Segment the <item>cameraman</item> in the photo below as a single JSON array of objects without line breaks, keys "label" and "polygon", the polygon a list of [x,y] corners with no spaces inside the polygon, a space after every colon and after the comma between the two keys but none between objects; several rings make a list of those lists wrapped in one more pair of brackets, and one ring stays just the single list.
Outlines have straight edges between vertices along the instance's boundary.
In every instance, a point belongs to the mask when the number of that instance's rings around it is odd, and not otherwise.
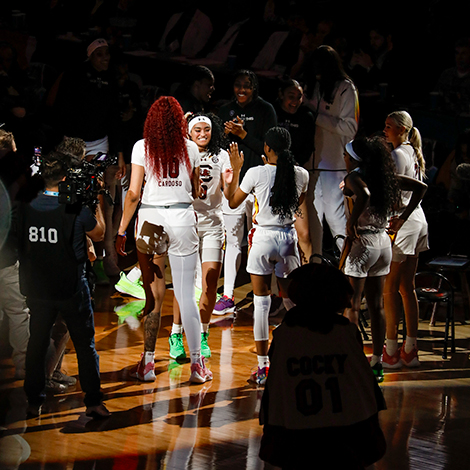
[{"label": "cameraman", "polygon": [[[24,386],[29,404],[27,413],[31,416],[39,416],[45,397],[45,361],[52,328],[56,318],[60,314],[68,327],[77,355],[81,388],[85,393],[86,415],[96,418],[107,418],[110,414],[102,402],[103,396],[100,387],[99,358],[95,349],[93,313],[89,288],[85,277],[86,247],[86,234],[94,241],[103,240],[105,225],[100,205],[94,215],[88,206],[60,204],[58,188],[61,181],[65,179],[71,160],[67,155],[56,152],[52,152],[42,160],[41,171],[45,184],[45,190],[30,203],[22,206],[19,223],[20,285],[30,310],[30,338],[26,355],[26,376]],[[48,276],[44,276],[44,266],[50,267]]]}]

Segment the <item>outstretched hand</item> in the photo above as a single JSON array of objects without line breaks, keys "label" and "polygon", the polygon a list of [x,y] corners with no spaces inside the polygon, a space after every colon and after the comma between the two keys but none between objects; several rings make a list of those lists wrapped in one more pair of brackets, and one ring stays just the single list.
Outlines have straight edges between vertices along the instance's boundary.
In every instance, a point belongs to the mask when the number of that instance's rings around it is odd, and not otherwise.
[{"label": "outstretched hand", "polygon": [[234,142],[230,144],[229,148],[229,152],[231,164],[232,168],[234,172],[239,172],[241,169],[243,165],[244,159],[244,155],[242,151],[240,152],[238,148],[238,144]]}]

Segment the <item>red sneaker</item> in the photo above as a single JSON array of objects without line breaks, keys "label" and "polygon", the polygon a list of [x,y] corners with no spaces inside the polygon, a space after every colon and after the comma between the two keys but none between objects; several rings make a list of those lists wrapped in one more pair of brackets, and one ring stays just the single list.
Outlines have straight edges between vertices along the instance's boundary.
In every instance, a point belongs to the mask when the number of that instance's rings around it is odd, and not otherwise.
[{"label": "red sneaker", "polygon": [[401,368],[403,364],[402,363],[400,356],[400,349],[397,349],[395,353],[391,356],[386,352],[386,347],[384,344],[383,351],[383,355],[382,364],[384,369],[396,369]]},{"label": "red sneaker", "polygon": [[405,342],[402,346],[400,354],[400,358],[403,364],[408,367],[411,368],[419,367],[421,365],[418,359],[418,349],[414,348],[408,353],[405,352]]}]

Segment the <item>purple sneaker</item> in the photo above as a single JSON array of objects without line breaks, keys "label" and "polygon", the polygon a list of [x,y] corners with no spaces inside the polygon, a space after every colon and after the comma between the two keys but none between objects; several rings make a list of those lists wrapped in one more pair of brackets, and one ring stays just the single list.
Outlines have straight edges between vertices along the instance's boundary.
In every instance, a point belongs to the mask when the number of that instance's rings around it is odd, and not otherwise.
[{"label": "purple sneaker", "polygon": [[213,310],[213,314],[218,315],[223,315],[227,313],[230,313],[235,311],[235,307],[234,298],[230,298],[224,295],[219,300],[215,305]]}]

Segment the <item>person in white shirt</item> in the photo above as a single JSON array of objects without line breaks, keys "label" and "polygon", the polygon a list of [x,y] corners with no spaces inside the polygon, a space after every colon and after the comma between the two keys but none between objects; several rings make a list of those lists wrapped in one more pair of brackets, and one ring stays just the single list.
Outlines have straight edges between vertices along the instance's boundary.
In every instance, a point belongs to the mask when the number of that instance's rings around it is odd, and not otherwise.
[{"label": "person in white shirt", "polygon": [[[386,340],[383,356],[383,368],[396,369],[404,366],[411,367],[419,367],[417,340],[419,308],[415,290],[415,275],[417,270],[419,253],[428,249],[428,226],[423,209],[419,204],[405,222],[396,237],[393,248],[393,255],[390,273],[385,280],[384,303],[386,322]],[[413,123],[411,116],[405,111],[394,111],[386,117],[384,133],[386,140],[393,145],[392,155],[395,161],[397,173],[422,181],[424,176],[425,166],[420,133]],[[405,341],[401,348],[398,348],[398,327],[403,304],[407,333]],[[401,203],[398,213],[402,213],[411,197],[409,192],[402,191],[401,196]]]},{"label": "person in white shirt", "polygon": [[[364,294],[370,316],[372,339],[372,355],[370,364],[378,382],[384,381],[382,358],[385,334],[385,318],[383,304],[384,282],[389,273],[392,259],[392,248],[390,234],[396,236],[396,232],[419,204],[426,190],[426,185],[417,180],[400,175],[396,175],[394,162],[389,148],[381,137],[359,138],[345,145],[344,159],[349,172],[344,181],[343,193],[349,201],[345,208],[348,215],[346,230],[347,240],[351,242],[351,248],[344,266],[344,272],[349,278],[354,290],[351,308],[346,309],[345,316],[353,323],[358,324],[360,307]],[[410,191],[410,197],[407,205],[403,207],[399,221],[394,217],[390,219],[400,200],[400,189]]]},{"label": "person in white shirt", "polygon": [[198,239],[193,201],[199,196],[199,175],[200,159],[197,145],[187,139],[187,124],[181,107],[175,98],[162,95],[150,108],[144,126],[144,139],[138,141],[133,147],[131,181],[124,205],[124,209],[116,240],[117,254],[125,255],[126,229],[132,218],[140,200],[141,203],[137,218],[136,243],[138,259],[141,270],[146,297],[144,312],[144,352],[137,368],[137,377],[144,381],[155,381],[154,351],[160,325],[162,304],[165,291],[165,258],[168,253],[171,269],[175,296],[182,311],[182,320],[187,336],[191,359],[191,382],[201,383],[212,379],[212,374],[206,367],[201,353],[200,336],[201,323],[195,299],[194,278],[198,253]]},{"label": "person in white shirt", "polygon": [[248,169],[239,187],[238,182],[239,174],[243,164],[243,152],[239,153],[237,143],[230,144],[230,156],[234,179],[225,183],[229,185],[229,206],[234,209],[243,202],[250,193],[254,194],[253,227],[249,234],[249,251],[247,265],[247,271],[250,275],[254,296],[253,300],[254,310],[254,336],[258,361],[258,368],[249,379],[259,385],[264,385],[269,369],[268,349],[269,345],[269,323],[268,318],[271,301],[270,293],[272,272],[276,275],[286,310],[293,306],[287,297],[287,275],[300,265],[297,234],[294,225],[296,213],[305,196],[307,190],[309,177],[308,171],[295,164],[294,155],[290,152],[291,140],[289,132],[282,127],[275,127],[268,130],[265,137],[263,162],[266,164]]},{"label": "person in white shirt", "polygon": [[[201,320],[201,353],[206,359],[212,355],[208,342],[210,319],[216,302],[217,286],[222,267],[225,238],[225,231],[222,204],[223,195],[222,190],[224,174],[231,171],[230,159],[228,153],[222,147],[225,140],[222,122],[218,117],[211,113],[199,113],[189,116],[188,121],[189,138],[197,145],[201,161],[200,169],[201,189],[199,198],[194,201],[194,206],[197,216],[197,226],[199,241],[200,268],[197,273],[196,280],[196,287],[201,289],[199,304]],[[169,340],[170,346],[170,356],[180,361],[186,357],[183,344],[183,327],[181,320],[179,308],[175,307],[172,328]]]},{"label": "person in white shirt", "polygon": [[325,219],[329,227],[332,237],[337,239],[338,249],[342,248],[342,239],[345,235],[346,220],[343,195],[339,186],[347,173],[343,157],[344,146],[355,137],[358,129],[359,115],[359,105],[357,89],[352,81],[344,71],[339,55],[331,46],[323,45],[316,49],[312,56],[313,65],[311,72],[315,75],[313,83],[307,86],[306,90],[307,98],[305,103],[313,112],[316,118],[314,159],[303,166],[311,171],[311,181],[307,198],[309,202],[313,200],[313,210],[308,212],[313,254],[322,254],[323,226],[323,219]]}]

